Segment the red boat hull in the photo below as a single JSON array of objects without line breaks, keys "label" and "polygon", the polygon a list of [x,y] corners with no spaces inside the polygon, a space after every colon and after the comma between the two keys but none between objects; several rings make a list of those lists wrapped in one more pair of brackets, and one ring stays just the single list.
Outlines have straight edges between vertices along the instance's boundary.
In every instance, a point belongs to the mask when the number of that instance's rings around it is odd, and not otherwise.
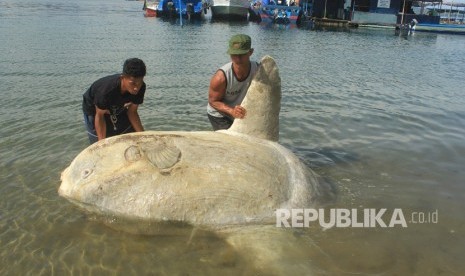
[{"label": "red boat hull", "polygon": [[145,11],[145,12],[144,16],[147,17],[157,17],[157,10],[150,8],[147,7]]}]

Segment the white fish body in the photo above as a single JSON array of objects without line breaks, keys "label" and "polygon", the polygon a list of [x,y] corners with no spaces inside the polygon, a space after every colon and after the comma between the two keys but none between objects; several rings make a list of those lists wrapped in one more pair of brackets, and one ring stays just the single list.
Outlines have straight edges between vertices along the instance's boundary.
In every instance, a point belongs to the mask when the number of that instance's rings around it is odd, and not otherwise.
[{"label": "white fish body", "polygon": [[149,131],[122,135],[108,138],[92,145],[82,151],[62,173],[59,194],[90,211],[103,214],[157,221],[180,221],[195,225],[216,226],[255,223],[273,223],[276,208],[304,208],[310,206],[314,197],[318,194],[318,183],[313,174],[293,153],[278,143],[280,102],[281,98],[281,83],[277,66],[271,57],[265,56],[262,61],[242,104],[247,109],[247,116],[243,119],[237,119],[229,130],[213,132],[208,131],[198,132],[163,132]]}]

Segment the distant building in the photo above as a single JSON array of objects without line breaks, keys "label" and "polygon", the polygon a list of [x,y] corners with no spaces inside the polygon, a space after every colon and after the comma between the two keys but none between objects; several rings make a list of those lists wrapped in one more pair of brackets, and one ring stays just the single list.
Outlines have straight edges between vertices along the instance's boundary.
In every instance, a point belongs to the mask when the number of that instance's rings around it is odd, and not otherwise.
[{"label": "distant building", "polygon": [[420,22],[429,23],[439,23],[439,16],[435,16],[431,14],[418,14],[419,8],[423,11],[426,5],[442,4],[442,1],[425,1],[403,0],[312,0],[308,0],[313,2],[313,16],[319,18],[324,18],[346,20],[361,24],[394,25],[409,22],[414,18]]}]

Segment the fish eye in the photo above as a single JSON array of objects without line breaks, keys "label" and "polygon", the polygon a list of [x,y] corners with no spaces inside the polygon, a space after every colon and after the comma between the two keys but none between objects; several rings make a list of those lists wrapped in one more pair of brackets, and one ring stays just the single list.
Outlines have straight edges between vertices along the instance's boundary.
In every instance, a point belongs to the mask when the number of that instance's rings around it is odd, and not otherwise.
[{"label": "fish eye", "polygon": [[138,146],[129,146],[131,147],[127,148],[124,154],[126,160],[130,162],[134,162],[139,160],[142,156],[142,154]]},{"label": "fish eye", "polygon": [[84,179],[88,177],[93,172],[92,169],[84,169],[82,172],[81,177],[82,175],[82,179]]}]

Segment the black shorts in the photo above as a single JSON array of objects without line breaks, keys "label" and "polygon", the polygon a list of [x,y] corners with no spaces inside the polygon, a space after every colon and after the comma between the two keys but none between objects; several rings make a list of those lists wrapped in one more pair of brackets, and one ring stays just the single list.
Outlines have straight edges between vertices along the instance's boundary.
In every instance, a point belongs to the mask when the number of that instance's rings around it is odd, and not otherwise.
[{"label": "black shorts", "polygon": [[[126,113],[117,115],[117,122],[114,126],[109,115],[105,114],[106,132],[106,137],[109,137],[126,133],[130,133],[135,131],[130,123]],[[95,128],[95,117],[93,116],[84,114],[84,121],[86,128],[90,144],[92,144],[98,141],[98,137]]]},{"label": "black shorts", "polygon": [[234,121],[234,120],[228,117],[215,117],[208,114],[207,113],[210,122],[212,126],[215,131],[217,130],[224,129],[229,129],[233,123]]}]

